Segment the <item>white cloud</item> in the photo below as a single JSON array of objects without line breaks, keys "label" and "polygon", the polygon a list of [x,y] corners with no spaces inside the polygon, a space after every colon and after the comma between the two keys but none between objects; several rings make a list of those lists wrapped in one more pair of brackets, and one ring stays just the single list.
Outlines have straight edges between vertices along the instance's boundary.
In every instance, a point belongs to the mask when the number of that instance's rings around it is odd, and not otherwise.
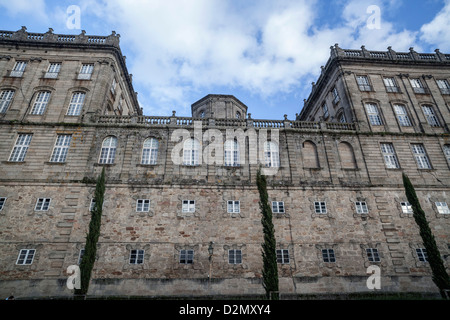
[{"label": "white cloud", "polygon": [[438,47],[442,52],[446,52],[450,51],[450,34],[449,30],[450,24],[450,1],[447,0],[444,7],[435,17],[431,22],[424,25],[420,28],[421,34],[421,39],[429,43]]},{"label": "white cloud", "polygon": [[12,1],[6,0],[0,0],[0,8],[6,12],[9,16],[14,17],[32,16],[36,19],[48,22],[49,20],[47,15],[46,10],[45,0],[16,0]]}]

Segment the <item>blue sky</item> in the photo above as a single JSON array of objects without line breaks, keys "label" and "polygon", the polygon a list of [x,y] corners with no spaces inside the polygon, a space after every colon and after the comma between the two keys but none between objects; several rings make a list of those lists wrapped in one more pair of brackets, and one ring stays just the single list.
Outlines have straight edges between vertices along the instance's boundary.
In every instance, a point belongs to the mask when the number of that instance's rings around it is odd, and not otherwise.
[{"label": "blue sky", "polygon": [[[91,35],[110,35],[112,30],[120,34],[122,52],[126,56],[129,72],[133,74],[133,83],[145,115],[171,115],[171,110],[176,110],[178,116],[190,116],[190,105],[208,94],[232,94],[247,105],[254,119],[283,119],[284,113],[292,120],[303,106],[303,100],[308,97],[312,82],[318,78],[321,65],[325,65],[330,53],[329,47],[337,43],[343,48],[359,49],[364,44],[368,50],[386,50],[389,45],[396,51],[405,52],[411,47],[420,52],[433,52],[437,48],[446,53],[450,53],[450,0],[338,0],[334,1],[308,0],[87,0],[0,0],[0,29],[15,31],[26,25],[28,32],[46,32],[50,26],[58,34],[80,34],[82,29]],[[67,10],[73,4],[80,9],[80,26],[68,23],[75,12]]]}]

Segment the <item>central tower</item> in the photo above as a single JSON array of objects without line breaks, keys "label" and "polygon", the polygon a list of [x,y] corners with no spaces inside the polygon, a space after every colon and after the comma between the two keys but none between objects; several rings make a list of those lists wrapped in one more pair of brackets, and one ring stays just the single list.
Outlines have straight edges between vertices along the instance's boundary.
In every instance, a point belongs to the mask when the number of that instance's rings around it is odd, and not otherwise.
[{"label": "central tower", "polygon": [[247,114],[247,106],[240,101],[232,95],[227,95],[209,94],[191,105],[192,118],[214,118],[237,119],[245,119]]}]

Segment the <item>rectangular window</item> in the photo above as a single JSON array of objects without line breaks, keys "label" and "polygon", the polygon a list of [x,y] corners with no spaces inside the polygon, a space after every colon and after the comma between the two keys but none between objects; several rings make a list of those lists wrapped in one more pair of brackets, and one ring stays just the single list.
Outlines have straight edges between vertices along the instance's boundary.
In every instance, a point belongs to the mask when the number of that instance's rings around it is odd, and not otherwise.
[{"label": "rectangular window", "polygon": [[365,105],[369,120],[370,124],[375,125],[382,125],[382,122],[377,105],[370,103],[369,103]]},{"label": "rectangular window", "polygon": [[36,249],[21,249],[19,253],[18,260],[17,258],[16,265],[31,265],[33,261]]},{"label": "rectangular window", "polygon": [[241,264],[242,262],[242,251],[240,250],[235,249],[231,250],[228,250],[228,256],[229,264]]},{"label": "rectangular window", "polygon": [[416,248],[416,253],[419,259],[419,261],[426,262],[428,262],[428,258],[426,249],[424,248]]},{"label": "rectangular window", "polygon": [[2,210],[4,206],[6,201],[6,197],[0,197],[0,211]]},{"label": "rectangular window", "polygon": [[114,95],[115,93],[115,91],[117,83],[115,78],[113,78],[111,86],[111,91]]},{"label": "rectangular window", "polygon": [[30,114],[37,115],[42,115],[44,112],[49,101],[51,93],[47,91],[43,91],[38,93],[32,108]]},{"label": "rectangular window", "polygon": [[284,202],[280,201],[273,201],[272,204],[272,212],[275,213],[285,213]]},{"label": "rectangular window", "polygon": [[23,74],[27,65],[27,62],[23,61],[17,61],[15,64],[13,69],[10,74],[11,77],[22,77]]},{"label": "rectangular window", "polygon": [[380,147],[382,152],[386,167],[390,169],[394,169],[399,168],[399,164],[393,145],[390,143],[381,143]]},{"label": "rectangular window", "polygon": [[58,135],[57,138],[52,154],[50,161],[53,162],[59,162],[61,163],[66,161],[66,159],[72,136],[70,135]]},{"label": "rectangular window", "polygon": [[426,105],[421,107],[429,125],[433,127],[439,127],[440,125],[439,121],[432,106],[428,106]]},{"label": "rectangular window", "polygon": [[334,250],[332,249],[322,249],[322,253],[323,261],[326,262],[334,262],[336,261],[335,258]]},{"label": "rectangular window", "polygon": [[357,201],[356,203],[355,201],[356,212],[360,214],[366,214],[368,213],[368,209],[367,205],[365,201]]},{"label": "rectangular window", "polygon": [[14,96],[15,91],[13,90],[2,90],[0,94],[0,114],[2,113],[6,113],[6,112],[8,109]]},{"label": "rectangular window", "polygon": [[449,82],[445,79],[441,80],[436,80],[438,86],[442,94],[450,95],[450,87]]},{"label": "rectangular window", "polygon": [[401,202],[402,213],[411,214],[413,213],[412,207],[410,203],[406,201],[407,202]]},{"label": "rectangular window", "polygon": [[230,200],[228,200],[227,203],[227,209],[228,213],[239,213],[240,211],[240,201]]},{"label": "rectangular window", "polygon": [[399,89],[394,78],[392,77],[386,77],[388,78],[383,78],[384,83],[387,92],[399,92]]},{"label": "rectangular window", "polygon": [[408,115],[405,107],[401,105],[394,105],[394,110],[398,120],[400,126],[411,126],[411,122]]},{"label": "rectangular window", "polygon": [[416,93],[422,94],[427,93],[427,92],[426,88],[425,88],[420,80],[421,79],[415,78],[417,79],[410,79],[410,81],[413,91]]},{"label": "rectangular window", "polygon": [[136,207],[136,211],[139,212],[149,212],[150,204],[150,200],[148,199],[138,199],[137,202]]},{"label": "rectangular window", "polygon": [[380,262],[380,258],[378,252],[379,251],[375,248],[366,248],[366,253],[369,261],[372,262]]},{"label": "rectangular window", "polygon": [[443,214],[450,214],[450,210],[446,202],[435,202],[436,207],[438,211],[438,213]]},{"label": "rectangular window", "polygon": [[35,207],[35,211],[48,211],[51,200],[50,198],[38,198]]},{"label": "rectangular window", "polygon": [[323,114],[323,118],[326,119],[329,117],[329,113],[327,104],[325,102],[322,106]]},{"label": "rectangular window", "polygon": [[140,250],[134,249],[130,251],[130,256],[129,263],[132,264],[142,264],[144,260],[144,250]]},{"label": "rectangular window", "polygon": [[332,91],[333,97],[333,103],[336,104],[340,101],[340,97],[336,87],[334,87]]},{"label": "rectangular window", "polygon": [[191,264],[193,263],[194,251],[195,250],[180,250],[180,255],[179,262],[182,264]]},{"label": "rectangular window", "polygon": [[327,213],[326,202],[322,201],[317,201],[315,202],[314,203],[315,209],[315,213],[324,214],[326,214]]},{"label": "rectangular window", "polygon": [[48,78],[55,79],[57,78],[60,71],[61,65],[61,63],[51,63],[48,68],[47,72],[45,73],[44,78]]},{"label": "rectangular window", "polygon": [[431,169],[431,165],[424,147],[422,144],[413,144],[411,145],[414,156],[419,169]]},{"label": "rectangular window", "polygon": [[182,203],[182,212],[195,212],[195,200],[183,200]]},{"label": "rectangular window", "polygon": [[289,250],[287,249],[280,249],[276,250],[277,263],[284,264],[288,264],[290,263]]},{"label": "rectangular window", "polygon": [[17,137],[16,143],[12,151],[10,156],[9,161],[16,162],[20,162],[24,161],[26,154],[32,138],[32,134],[19,134],[18,139]]},{"label": "rectangular window", "polygon": [[72,116],[76,116],[81,114],[81,111],[84,103],[85,97],[85,93],[81,92],[77,92],[72,95],[72,96],[67,113],[67,115]]},{"label": "rectangular window", "polygon": [[78,75],[78,79],[81,80],[90,80],[93,71],[94,65],[92,64],[83,64]]},{"label": "rectangular window", "polygon": [[360,91],[372,91],[371,84],[370,86],[369,80],[367,76],[358,76],[356,77],[357,81]]}]

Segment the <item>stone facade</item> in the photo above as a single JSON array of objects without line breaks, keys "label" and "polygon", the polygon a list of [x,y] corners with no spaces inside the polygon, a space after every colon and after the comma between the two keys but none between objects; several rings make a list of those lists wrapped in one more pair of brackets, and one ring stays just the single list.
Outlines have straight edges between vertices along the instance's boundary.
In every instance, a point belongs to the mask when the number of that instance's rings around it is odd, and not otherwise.
[{"label": "stone facade", "polygon": [[[332,48],[332,55],[297,120],[253,120],[244,104],[232,96],[210,94],[192,105],[193,117],[159,117],[142,115],[115,34],[105,37],[54,35],[51,30],[45,34],[29,34],[25,28],[16,32],[0,31],[0,92],[14,91],[14,96],[0,116],[1,175],[0,182],[0,295],[21,297],[73,295],[66,285],[68,267],[78,263],[90,220],[90,207],[96,179],[104,166],[106,170],[106,192],[96,261],[88,294],[92,296],[197,296],[216,295],[253,296],[263,294],[261,246],[263,239],[256,174],[260,165],[267,170],[269,199],[274,207],[275,234],[280,257],[279,270],[281,295],[316,294],[342,294],[371,291],[366,284],[368,266],[377,265],[381,271],[381,292],[437,293],[428,264],[420,254],[423,245],[412,214],[404,211],[406,199],[401,178],[404,171],[414,184],[447,267],[449,253],[449,213],[442,213],[442,203],[450,204],[449,194],[450,168],[448,125],[450,96],[428,83],[431,78],[449,79],[449,56],[437,52],[434,60],[418,61],[384,56],[373,58],[368,51],[352,50],[350,58],[337,46]],[[375,91],[361,92],[353,75],[363,72],[371,74],[425,74],[430,92],[420,97],[413,96],[406,84],[402,93],[387,94],[376,76],[370,76]],[[364,101],[376,102],[383,112],[383,128],[371,125],[364,108]],[[407,127],[399,126],[391,106],[399,100],[407,105],[413,124]],[[25,157],[19,162],[11,158],[20,134],[32,134]],[[54,161],[55,146],[59,135],[72,136],[65,161]],[[52,92],[42,115],[29,114],[37,93],[43,90]],[[438,107],[440,127],[429,126],[418,101]],[[76,116],[66,115],[73,92],[87,93],[80,114]],[[334,87],[338,87],[340,99],[335,109],[330,103],[328,119],[322,118],[322,101],[330,98]],[[423,145],[431,168],[419,168],[412,145]],[[114,160],[105,162],[104,143],[111,137],[116,138]],[[386,151],[379,147],[385,144],[393,146],[398,167],[389,167],[385,162]],[[52,61],[61,63],[61,72],[56,79],[46,79],[44,74]],[[77,75],[83,63],[94,64],[91,80],[79,80]],[[185,154],[185,141],[194,138],[199,142],[198,153]],[[22,77],[11,77],[16,61],[27,61]],[[35,249],[32,263],[21,263],[19,251]],[[267,168],[266,140],[278,147],[270,153],[272,167]],[[49,199],[48,208],[39,211],[39,199]],[[236,141],[239,149],[227,149],[227,140]],[[157,152],[144,162],[147,148]],[[338,112],[344,112],[347,122],[339,123]],[[197,162],[189,162],[198,155]]]}]

